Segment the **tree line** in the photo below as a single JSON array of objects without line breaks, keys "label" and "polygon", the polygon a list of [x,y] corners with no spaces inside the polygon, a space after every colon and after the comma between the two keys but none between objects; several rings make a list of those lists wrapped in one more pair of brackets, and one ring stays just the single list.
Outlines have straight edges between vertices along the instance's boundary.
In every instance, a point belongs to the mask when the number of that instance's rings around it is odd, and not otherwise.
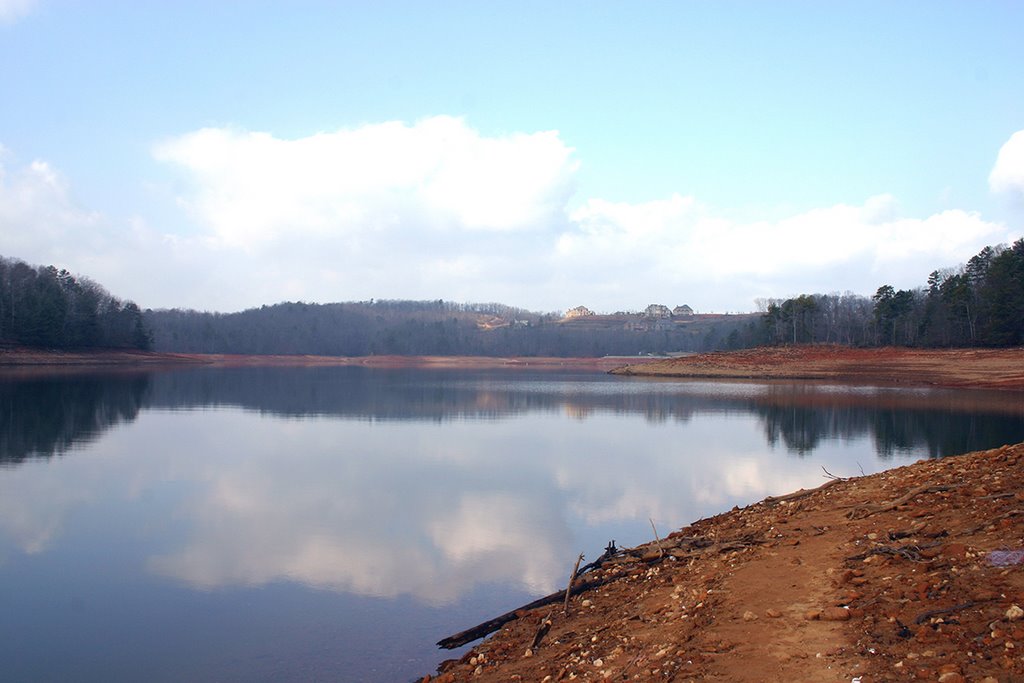
[{"label": "tree line", "polygon": [[118,299],[94,281],[51,266],[31,266],[20,260],[0,256],[0,343],[55,349],[89,349],[104,348],[127,349],[148,349],[152,343],[144,323],[142,311],[135,303]]},{"label": "tree line", "polygon": [[683,325],[588,327],[562,323],[559,313],[539,313],[497,303],[389,300],[322,304],[286,302],[228,314],[179,309],[142,311],[132,302],[122,302],[92,280],[52,267],[32,267],[21,261],[0,257],[0,343],[55,348],[133,348],[186,353],[206,353],[353,356],[378,355],[595,356],[740,349],[760,345],[831,343],[853,346],[901,345],[935,347],[1024,345],[1024,238],[1008,246],[986,247],[961,267],[932,271],[924,286],[903,291],[884,284],[870,297],[854,294],[803,294],[787,299],[762,300],[762,316],[730,316]]},{"label": "tree line", "polygon": [[592,357],[678,351],[698,351],[725,348],[750,316],[731,316],[715,322],[664,329],[632,330],[616,324],[598,329],[561,323],[561,314],[532,312],[499,304],[459,304],[442,301],[389,300],[324,304],[288,302],[232,313],[215,313],[190,310],[147,310],[144,316],[148,328],[152,330],[155,350],[191,353],[215,353],[350,356],[383,355],[450,355]]},{"label": "tree line", "polygon": [[755,342],[768,344],[833,343],[854,346],[991,347],[1024,345],[1024,241],[1023,237],[1009,246],[987,246],[962,266],[932,271],[924,286],[900,291],[887,284],[880,286],[871,298],[852,294],[804,294],[784,300],[774,299],[761,302],[765,309],[760,328],[746,330],[747,337]]}]

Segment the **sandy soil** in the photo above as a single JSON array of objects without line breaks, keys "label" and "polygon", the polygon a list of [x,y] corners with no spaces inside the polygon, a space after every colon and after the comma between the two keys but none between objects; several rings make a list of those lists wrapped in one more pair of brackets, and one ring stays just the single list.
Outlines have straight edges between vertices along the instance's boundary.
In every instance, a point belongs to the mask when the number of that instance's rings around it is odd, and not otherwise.
[{"label": "sandy soil", "polygon": [[[657,542],[618,553],[578,579],[579,584],[607,583],[573,596],[564,615],[561,604],[526,611],[457,661],[448,661],[425,682],[471,681],[662,680],[870,682],[914,680],[1024,682],[1024,537],[1024,444],[962,456],[922,462],[870,476],[844,480],[824,479],[824,487],[764,501],[695,523]],[[531,647],[546,622],[550,622],[538,645]]]},{"label": "sandy soil", "polygon": [[858,349],[829,345],[760,348],[726,353],[710,353],[663,360],[639,366],[630,365],[614,370],[613,374],[632,375],[707,378],[784,379],[824,379],[878,384],[889,383],[1024,390],[1024,348],[1000,349],[912,349],[900,348]]}]

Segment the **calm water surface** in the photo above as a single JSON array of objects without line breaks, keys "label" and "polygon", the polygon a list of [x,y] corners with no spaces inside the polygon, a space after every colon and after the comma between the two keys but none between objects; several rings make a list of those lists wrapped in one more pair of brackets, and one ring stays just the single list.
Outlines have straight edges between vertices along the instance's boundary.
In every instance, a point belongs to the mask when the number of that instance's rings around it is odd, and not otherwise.
[{"label": "calm water surface", "polygon": [[590,374],[514,371],[394,371],[353,368],[247,368],[0,378],[0,679],[34,681],[274,681],[297,680],[408,681],[454,654],[436,650],[434,641],[562,586],[578,552],[594,558],[611,538],[628,547],[650,539],[652,518],[662,533],[735,506],[822,482],[822,466],[840,477],[868,473],[926,458],[1024,440],[1024,399],[1020,394],[788,384],[647,381]]}]

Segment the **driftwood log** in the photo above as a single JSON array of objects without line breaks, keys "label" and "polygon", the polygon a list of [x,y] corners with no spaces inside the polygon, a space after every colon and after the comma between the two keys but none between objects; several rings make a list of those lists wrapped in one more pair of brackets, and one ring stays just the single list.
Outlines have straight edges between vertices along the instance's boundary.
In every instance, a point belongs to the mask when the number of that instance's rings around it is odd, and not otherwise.
[{"label": "driftwood log", "polygon": [[[561,589],[511,611],[438,641],[437,645],[444,649],[454,649],[484,637],[500,629],[503,625],[516,619],[524,612],[557,603],[565,598],[566,591]],[[607,583],[609,579],[602,578],[589,581],[581,581],[572,587],[571,595],[577,595]]]},{"label": "driftwood log", "polygon": [[[516,619],[525,612],[556,603],[560,600],[567,600],[572,595],[577,595],[607,583],[611,579],[602,578],[574,583],[571,579],[569,589],[560,590],[526,604],[511,611],[438,641],[437,645],[444,649],[454,649],[484,637],[500,629],[503,625]],[[620,553],[613,540],[607,545],[603,554],[594,561],[579,569],[579,563],[583,558],[581,554],[573,573],[573,579],[601,566],[604,562]]]}]

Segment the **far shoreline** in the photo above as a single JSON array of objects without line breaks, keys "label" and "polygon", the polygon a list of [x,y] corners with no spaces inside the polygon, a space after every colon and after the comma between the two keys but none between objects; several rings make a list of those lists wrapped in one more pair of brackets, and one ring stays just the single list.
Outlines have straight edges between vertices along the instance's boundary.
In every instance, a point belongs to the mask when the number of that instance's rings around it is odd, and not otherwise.
[{"label": "far shoreline", "polygon": [[628,364],[634,366],[656,361],[662,358],[642,356],[568,357],[490,356],[411,356],[389,355],[354,356],[284,355],[195,354],[126,350],[65,351],[17,347],[13,348],[0,348],[0,372],[10,369],[49,368],[56,370],[74,368],[145,368],[190,366],[219,367],[338,367],[453,369],[526,369],[585,370],[605,373]]},{"label": "far shoreline", "polygon": [[188,367],[359,367],[379,369],[430,369],[571,371],[603,373],[640,379],[680,379],[726,381],[824,381],[858,385],[992,389],[1014,392],[1024,391],[1024,347],[993,349],[982,348],[930,349],[896,347],[858,348],[824,344],[757,348],[676,356],[533,357],[525,356],[418,356],[384,355],[358,356],[195,354],[126,350],[62,351],[17,347],[0,348],[0,374],[47,374],[74,371],[131,371]]},{"label": "far shoreline", "polygon": [[822,344],[756,348],[727,352],[705,353],[654,361],[640,365],[632,364],[610,371],[615,375],[636,377],[717,380],[781,380],[819,382],[824,381],[858,384],[984,389],[1024,391],[1024,347],[931,349],[897,347],[861,348]]}]

